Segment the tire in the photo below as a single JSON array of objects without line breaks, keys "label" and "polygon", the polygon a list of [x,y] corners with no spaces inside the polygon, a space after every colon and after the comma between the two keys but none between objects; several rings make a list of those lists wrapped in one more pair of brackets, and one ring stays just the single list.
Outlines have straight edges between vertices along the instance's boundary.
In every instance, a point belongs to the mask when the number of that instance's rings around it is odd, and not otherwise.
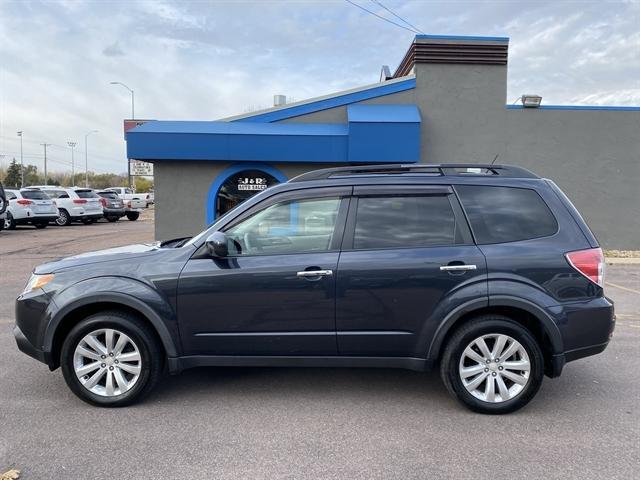
[{"label": "tire", "polygon": [[[161,377],[164,360],[163,351],[154,333],[148,325],[135,316],[120,311],[105,311],[91,316],[78,323],[68,334],[62,345],[60,363],[65,381],[74,394],[87,403],[103,407],[122,407],[140,400],[151,391]],[[112,330],[129,337],[124,350],[120,355],[110,356],[105,352],[105,358],[85,357],[76,350],[79,344],[93,355],[98,350],[83,341],[91,332],[101,332],[95,337],[103,349],[107,345],[104,330]],[[100,379],[91,390],[83,384],[75,370],[96,362],[103,362],[100,367],[89,366],[85,375],[79,374],[89,387],[96,377]],[[121,355],[137,355],[139,360],[129,360],[118,363],[118,358],[125,358]],[[113,337],[112,346],[117,347],[121,336],[116,333]],[[113,390],[109,392],[109,376]],[[138,371],[137,377],[130,370]],[[122,388],[118,375],[123,379]],[[128,369],[124,370],[122,365],[127,365]]]},{"label": "tire", "polygon": [[16,226],[16,223],[14,218],[10,212],[6,210],[6,216],[4,222],[4,228],[8,230],[15,230]]},{"label": "tire", "polygon": [[[535,396],[541,385],[544,374],[544,359],[539,345],[531,333],[525,328],[508,317],[497,315],[485,315],[476,318],[461,326],[448,341],[441,360],[440,371],[441,377],[448,391],[470,410],[480,413],[491,414],[506,414],[522,408]],[[509,357],[491,361],[491,356],[483,355],[476,342],[482,338],[490,351],[496,347]],[[500,337],[508,337],[502,349],[496,345]],[[529,371],[512,368],[516,361],[523,369],[528,362]],[[468,375],[463,382],[461,368],[468,369]],[[484,378],[476,387],[473,383],[480,380]],[[508,353],[512,345],[515,353]],[[516,379],[524,384],[514,382],[511,378]],[[519,345],[512,344],[511,340],[515,340]],[[473,351],[468,354],[467,346]],[[493,384],[494,395],[489,383]],[[503,390],[506,399],[501,398]],[[486,364],[487,357],[491,363]],[[478,373],[472,373],[479,369]]]},{"label": "tire", "polygon": [[86,225],[90,225],[94,223],[94,220],[89,218],[84,218],[86,219],[82,219],[81,222]]},{"label": "tire", "polygon": [[108,219],[107,220],[107,221],[112,223],[118,221],[119,219],[119,217],[115,216],[109,216],[104,218]]},{"label": "tire", "polygon": [[136,221],[139,217],[139,213],[138,212],[135,212],[131,213],[127,213],[126,215],[128,219],[128,220],[132,221]]},{"label": "tire", "polygon": [[47,228],[48,224],[47,222],[38,222],[33,224],[36,229],[43,229]]},{"label": "tire", "polygon": [[72,221],[70,216],[67,211],[63,209],[59,209],[59,215],[55,222],[58,226],[66,226],[70,225]]}]

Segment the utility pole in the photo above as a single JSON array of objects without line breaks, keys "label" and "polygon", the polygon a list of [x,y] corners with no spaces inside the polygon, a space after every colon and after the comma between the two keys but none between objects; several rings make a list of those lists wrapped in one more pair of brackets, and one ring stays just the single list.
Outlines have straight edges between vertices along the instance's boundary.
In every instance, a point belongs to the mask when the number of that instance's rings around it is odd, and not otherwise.
[{"label": "utility pole", "polygon": [[23,131],[18,131],[17,134],[19,138],[20,136],[20,150],[21,170],[21,185],[20,189],[24,187],[24,173],[23,152]]},{"label": "utility pole", "polygon": [[72,171],[71,180],[71,187],[75,186],[75,178],[74,157],[74,149],[78,143],[69,141],[70,142],[66,142],[71,149],[71,167]]},{"label": "utility pole", "polygon": [[42,145],[44,148],[44,171],[45,185],[48,185],[47,168],[47,146],[51,146],[51,144],[43,143],[44,144],[39,144]]}]

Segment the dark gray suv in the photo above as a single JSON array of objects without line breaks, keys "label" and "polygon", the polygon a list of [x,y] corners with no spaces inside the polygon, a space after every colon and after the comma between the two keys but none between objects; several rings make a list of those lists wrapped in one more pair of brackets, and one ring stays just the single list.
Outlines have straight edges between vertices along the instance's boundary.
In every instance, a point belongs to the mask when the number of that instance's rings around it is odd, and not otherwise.
[{"label": "dark gray suv", "polygon": [[421,371],[438,366],[447,389],[470,409],[485,413],[507,413],[526,405],[538,391],[544,375],[557,378],[566,362],[604,351],[614,330],[614,308],[603,292],[604,259],[599,244],[577,211],[555,184],[517,166],[465,165],[393,165],[337,168],[309,172],[250,198],[196,237],[114,249],[71,257],[37,267],[17,301],[15,336],[20,349],[54,369],[61,366],[67,384],[81,399],[100,406],[126,406],[153,388],[165,368],[173,374],[195,366],[307,366],[404,368]]}]

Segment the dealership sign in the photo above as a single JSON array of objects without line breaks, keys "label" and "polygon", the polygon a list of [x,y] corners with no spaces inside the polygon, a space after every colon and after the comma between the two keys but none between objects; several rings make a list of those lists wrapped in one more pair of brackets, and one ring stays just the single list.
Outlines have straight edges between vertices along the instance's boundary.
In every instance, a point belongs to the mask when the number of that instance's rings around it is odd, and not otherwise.
[{"label": "dealership sign", "polygon": [[251,177],[253,178],[246,177],[242,177],[238,179],[238,183],[237,187],[238,191],[259,191],[267,189],[267,179],[263,177]]},{"label": "dealership sign", "polygon": [[131,171],[131,175],[136,176],[153,176],[153,163],[144,162],[136,160],[132,160],[130,163]]}]

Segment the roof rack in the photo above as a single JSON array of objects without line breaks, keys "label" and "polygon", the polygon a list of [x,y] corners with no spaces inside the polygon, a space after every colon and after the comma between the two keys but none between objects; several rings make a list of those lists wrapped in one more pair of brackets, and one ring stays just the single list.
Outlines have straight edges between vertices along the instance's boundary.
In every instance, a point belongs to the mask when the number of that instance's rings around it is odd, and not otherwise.
[{"label": "roof rack", "polygon": [[523,167],[507,165],[499,165],[466,163],[464,164],[391,164],[356,166],[341,167],[322,169],[304,173],[293,178],[288,182],[297,182],[319,180],[335,177],[354,175],[400,174],[407,173],[420,173],[443,176],[497,176],[511,178],[541,178]]}]

